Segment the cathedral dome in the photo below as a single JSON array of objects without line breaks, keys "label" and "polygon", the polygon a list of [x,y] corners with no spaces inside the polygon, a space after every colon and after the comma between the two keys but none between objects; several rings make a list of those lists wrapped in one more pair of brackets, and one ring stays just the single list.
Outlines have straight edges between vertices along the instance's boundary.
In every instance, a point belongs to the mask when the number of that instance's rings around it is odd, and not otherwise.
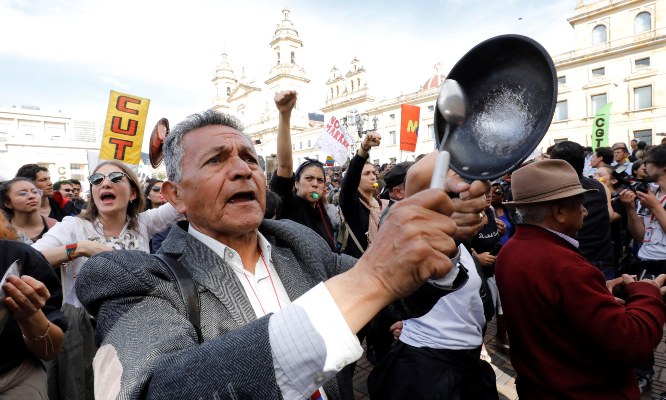
[{"label": "cathedral dome", "polygon": [[422,87],[422,90],[426,90],[439,88],[440,86],[446,78],[446,76],[444,75],[434,75],[425,82]]},{"label": "cathedral dome", "polygon": [[442,63],[438,62],[434,66],[435,74],[425,82],[422,86],[422,90],[426,90],[439,88],[443,82],[447,78],[443,73],[443,68]]}]

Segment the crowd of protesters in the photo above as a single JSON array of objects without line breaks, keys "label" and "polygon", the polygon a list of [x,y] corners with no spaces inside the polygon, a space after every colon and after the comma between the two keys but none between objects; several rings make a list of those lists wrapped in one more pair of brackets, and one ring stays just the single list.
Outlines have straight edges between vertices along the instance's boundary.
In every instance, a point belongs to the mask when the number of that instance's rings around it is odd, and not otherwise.
[{"label": "crowd of protesters", "polygon": [[[294,166],[289,121],[299,95],[289,90],[274,96],[279,120],[277,140],[278,165],[269,182],[239,121],[213,110],[191,116],[173,129],[164,145],[168,180],[139,180],[132,170],[120,162],[103,161],[92,169],[87,184],[75,179],[52,182],[48,170],[36,164],[24,164],[13,178],[0,183],[0,274],[18,267],[3,283],[3,306],[0,310],[0,399],[189,398],[304,398],[353,399],[354,362],[361,356],[363,340],[373,369],[367,381],[371,399],[498,399],[494,373],[484,344],[487,323],[496,318],[496,347],[509,355],[516,370],[519,396],[526,398],[637,399],[654,379],[654,351],[662,336],[665,309],[661,297],[666,271],[666,144],[652,146],[636,141],[592,149],[567,140],[550,147],[544,155],[494,182],[478,181],[468,183],[451,173],[445,191],[428,189],[437,153],[422,155],[412,161],[375,165],[367,161],[382,135],[368,131],[348,163],[334,168],[310,157]],[[90,187],[84,199],[81,186]]]}]

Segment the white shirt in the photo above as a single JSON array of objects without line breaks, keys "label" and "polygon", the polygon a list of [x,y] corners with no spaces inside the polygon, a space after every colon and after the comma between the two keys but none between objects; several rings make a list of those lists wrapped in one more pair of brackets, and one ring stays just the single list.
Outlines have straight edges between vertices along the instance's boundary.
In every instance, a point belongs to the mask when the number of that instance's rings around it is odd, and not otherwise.
[{"label": "white shirt", "polygon": [[262,234],[258,232],[258,240],[262,255],[259,258],[255,266],[255,273],[252,274],[245,269],[239,255],[235,250],[212,238],[198,231],[190,223],[188,231],[191,235],[203,243],[229,264],[241,283],[258,319],[269,313],[276,313],[283,307],[291,303],[287,293],[273,265],[271,258],[271,245]]},{"label": "white shirt", "polygon": [[[642,217],[644,223],[645,231],[642,245],[638,253],[638,257],[642,260],[662,260],[666,259],[666,236],[660,225],[658,220],[651,210],[641,205],[640,202],[637,202],[637,212],[639,212],[639,217]],[[666,195],[660,197],[660,193],[653,188],[661,208],[666,204]],[[640,214],[641,210],[645,215]]]},{"label": "white shirt", "polygon": [[465,267],[469,276],[468,282],[462,287],[456,291],[440,298],[432,309],[422,317],[410,319],[403,321],[403,327],[400,338],[401,342],[416,347],[426,347],[436,349],[465,350],[479,347],[483,343],[482,331],[486,323],[483,305],[479,292],[481,285],[481,278],[477,272],[472,256],[463,245],[459,246],[461,264]]},{"label": "white shirt", "polygon": [[269,338],[273,355],[276,378],[284,399],[308,399],[319,388],[323,398],[328,399],[320,387],[347,365],[361,357],[363,350],[357,338],[350,330],[341,312],[324,284],[320,283],[292,303],[273,265],[271,257],[271,245],[262,234],[258,232],[258,242],[262,254],[257,262],[254,275],[246,271],[237,252],[216,240],[198,231],[190,225],[188,232],[225,260],[233,270],[241,283],[257,317],[261,317],[269,313],[274,313],[269,322]]},{"label": "white shirt", "polygon": [[[103,226],[99,220],[94,223],[79,217],[66,217],[60,222],[55,225],[36,242],[31,246],[39,251],[52,248],[64,246],[84,240],[88,240],[108,244],[116,249],[149,251],[150,238],[155,234],[166,229],[182,217],[171,204],[167,203],[160,207],[143,212],[138,215],[138,228],[129,230],[127,222],[118,237],[105,237]],[[78,274],[88,258],[84,257],[79,257],[71,262],[64,264],[61,270],[61,277],[64,303],[70,304],[78,308],[82,306],[75,294],[75,282]]]}]

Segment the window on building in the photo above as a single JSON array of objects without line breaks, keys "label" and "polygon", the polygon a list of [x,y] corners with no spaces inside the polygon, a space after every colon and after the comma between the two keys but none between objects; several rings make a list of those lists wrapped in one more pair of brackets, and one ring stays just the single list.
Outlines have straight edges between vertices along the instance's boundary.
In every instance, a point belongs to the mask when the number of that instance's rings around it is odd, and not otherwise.
[{"label": "window on building", "polygon": [[640,142],[644,142],[651,146],[652,142],[652,129],[639,129],[641,130],[634,131],[634,139],[638,140]]},{"label": "window on building", "polygon": [[379,159],[375,159],[374,161],[373,159],[373,164],[376,165],[380,165],[380,161]]},{"label": "window on building", "polygon": [[299,142],[299,149],[302,149],[303,147],[303,142]]},{"label": "window on building", "polygon": [[280,53],[278,50],[277,55],[277,64],[280,64]]},{"label": "window on building", "polygon": [[559,101],[556,103],[556,107],[554,115],[554,121],[558,121],[567,120],[568,118],[568,101],[566,100],[562,100],[564,101]]},{"label": "window on building", "polygon": [[85,179],[84,169],[86,165],[82,164],[71,163],[70,166],[70,174],[71,178],[76,179],[82,180]]},{"label": "window on building", "polygon": [[31,140],[44,132],[42,125],[39,121],[19,120],[18,123],[18,128],[19,134],[23,134],[25,138]]},{"label": "window on building", "polygon": [[428,111],[430,112],[434,112],[434,105],[429,105],[428,107]]},{"label": "window on building", "polygon": [[0,133],[4,133],[8,135],[14,131],[15,124],[12,120],[6,119],[0,119]]},{"label": "window on building", "polygon": [[75,172],[80,172],[84,169],[84,165],[83,164],[79,164],[71,163],[70,166],[70,171],[74,173]]},{"label": "window on building", "polygon": [[634,109],[638,110],[652,107],[652,85],[634,88]]},{"label": "window on building", "polygon": [[597,78],[605,76],[605,67],[602,67],[598,68],[592,69],[592,76],[593,78]]},{"label": "window on building", "polygon": [[651,30],[651,14],[648,12],[641,12],[635,17],[634,24],[634,33],[638,34],[644,32]]},{"label": "window on building", "polygon": [[360,78],[357,78],[357,86],[360,91],[361,88],[361,82]]},{"label": "window on building", "polygon": [[296,147],[295,143],[292,143],[292,150],[295,150],[296,148]]},{"label": "window on building", "polygon": [[428,136],[426,137],[429,139],[435,139],[435,135],[434,124],[431,124],[427,125]]},{"label": "window on building", "polygon": [[352,93],[355,89],[355,84],[353,80],[351,80],[351,87]]},{"label": "window on building", "polygon": [[395,145],[397,142],[396,131],[390,131],[389,136],[390,134],[390,143],[391,145]]},{"label": "window on building", "polygon": [[308,139],[308,148],[311,148],[311,139]]},{"label": "window on building", "polygon": [[61,123],[56,123],[44,122],[44,130],[48,138],[53,141],[60,141],[64,137],[66,132],[66,128],[65,124]]},{"label": "window on building", "polygon": [[226,89],[227,96],[229,96],[231,93],[231,87],[228,86]]},{"label": "window on building", "polygon": [[591,108],[592,113],[590,114],[595,115],[607,102],[607,95],[605,92],[604,94],[600,94],[591,96],[591,104],[592,110]]},{"label": "window on building", "polygon": [[566,76],[558,76],[557,79],[558,85],[562,85],[566,84]]},{"label": "window on building", "polygon": [[643,141],[648,145],[652,145],[652,129],[642,129],[644,130],[639,130],[633,131],[634,138],[638,141]]},{"label": "window on building", "polygon": [[295,52],[292,51],[291,54],[291,64],[295,64]]},{"label": "window on building", "polygon": [[394,164],[396,163],[396,159],[395,157],[391,157],[390,159],[389,157],[389,162]]},{"label": "window on building", "polygon": [[555,139],[554,140],[554,144],[560,143],[561,142],[568,141],[568,138],[557,138]]},{"label": "window on building", "polygon": [[607,41],[607,29],[605,25],[598,25],[593,29],[592,34],[592,44],[594,45],[604,43]]},{"label": "window on building", "polygon": [[650,57],[647,57],[643,58],[635,60],[634,64],[637,69],[649,67],[650,65]]},{"label": "window on building", "polygon": [[395,120],[395,114],[390,114],[389,117],[391,120]]}]

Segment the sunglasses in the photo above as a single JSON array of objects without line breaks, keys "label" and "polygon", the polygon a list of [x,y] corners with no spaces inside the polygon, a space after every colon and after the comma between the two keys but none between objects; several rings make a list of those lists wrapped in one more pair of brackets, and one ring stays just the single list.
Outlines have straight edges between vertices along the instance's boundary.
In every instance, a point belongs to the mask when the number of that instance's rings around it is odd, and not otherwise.
[{"label": "sunglasses", "polygon": [[68,193],[73,191],[73,189],[59,189],[61,190]]},{"label": "sunglasses", "polygon": [[161,191],[161,187],[152,187],[152,192],[156,192],[156,193]]},{"label": "sunglasses", "polygon": [[116,184],[121,182],[123,178],[128,175],[123,172],[112,172],[107,175],[100,173],[95,173],[88,177],[88,179],[91,185],[95,186],[99,185],[103,182],[105,177],[108,177],[110,182]]}]

